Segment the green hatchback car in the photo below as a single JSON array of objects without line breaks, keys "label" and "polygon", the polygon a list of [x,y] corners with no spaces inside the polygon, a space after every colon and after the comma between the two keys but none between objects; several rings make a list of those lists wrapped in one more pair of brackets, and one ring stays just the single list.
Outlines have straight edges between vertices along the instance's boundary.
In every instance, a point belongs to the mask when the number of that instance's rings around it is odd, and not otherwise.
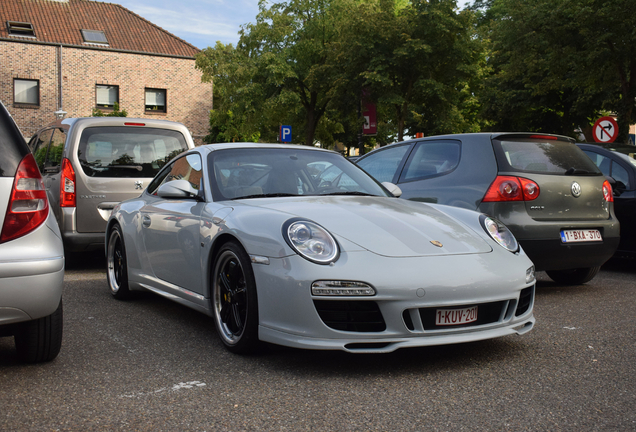
[{"label": "green hatchback car", "polygon": [[564,284],[581,284],[590,280],[598,273],[600,266],[612,256],[619,243],[620,227],[614,211],[611,185],[598,168],[574,143],[573,139],[558,135],[523,133],[477,133],[427,137],[393,144],[373,151],[357,160],[357,164],[380,182],[390,182],[398,185],[405,199],[451,205],[479,211],[500,220],[511,230],[535,265],[537,270],[545,270],[554,281]]}]

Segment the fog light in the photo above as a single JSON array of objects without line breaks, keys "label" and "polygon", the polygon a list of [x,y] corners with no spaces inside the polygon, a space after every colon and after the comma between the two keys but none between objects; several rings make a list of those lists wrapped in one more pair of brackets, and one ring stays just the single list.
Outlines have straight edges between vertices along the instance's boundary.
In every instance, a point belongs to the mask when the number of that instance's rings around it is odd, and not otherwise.
[{"label": "fog light", "polygon": [[342,281],[317,281],[312,284],[311,290],[313,295],[318,296],[372,296],[376,294],[376,292],[374,288],[368,284],[362,282]]},{"label": "fog light", "polygon": [[526,270],[526,283],[530,283],[534,281],[535,279],[535,268],[536,267],[532,266]]}]

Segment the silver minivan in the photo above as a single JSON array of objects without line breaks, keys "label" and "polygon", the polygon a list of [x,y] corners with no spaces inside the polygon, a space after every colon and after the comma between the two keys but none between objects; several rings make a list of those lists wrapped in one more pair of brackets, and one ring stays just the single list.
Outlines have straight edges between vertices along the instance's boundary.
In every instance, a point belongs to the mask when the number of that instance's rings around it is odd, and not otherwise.
[{"label": "silver minivan", "polygon": [[58,121],[40,130],[33,136],[28,145],[42,174],[50,203],[59,225],[67,252],[75,252],[100,249],[104,247],[104,230],[112,209],[121,201],[139,196],[158,171],[173,157],[195,146],[190,133],[183,124],[171,121],[120,117],[93,117],[89,118],[70,118]]}]

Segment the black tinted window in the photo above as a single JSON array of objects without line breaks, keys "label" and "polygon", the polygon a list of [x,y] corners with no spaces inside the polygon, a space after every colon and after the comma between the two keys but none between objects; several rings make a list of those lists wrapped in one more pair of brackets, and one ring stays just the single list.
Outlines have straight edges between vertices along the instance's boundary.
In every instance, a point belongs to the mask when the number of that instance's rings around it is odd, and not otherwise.
[{"label": "black tinted window", "polygon": [[163,166],[174,157],[187,149],[185,138],[180,132],[162,129],[127,127],[94,127],[83,130],[78,150],[78,155],[82,169],[86,175],[94,177],[154,177]]},{"label": "black tinted window", "polygon": [[545,174],[558,174],[563,175],[567,173],[581,175],[589,174],[594,175],[602,175],[595,164],[576,146],[569,142],[554,140],[509,139],[511,140],[494,141],[495,150],[500,171],[518,171]]}]

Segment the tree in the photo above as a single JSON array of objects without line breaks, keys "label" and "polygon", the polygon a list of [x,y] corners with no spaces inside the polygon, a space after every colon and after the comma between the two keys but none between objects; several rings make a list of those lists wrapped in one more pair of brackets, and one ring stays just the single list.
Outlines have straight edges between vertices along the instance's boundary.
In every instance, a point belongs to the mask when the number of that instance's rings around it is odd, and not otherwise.
[{"label": "tree", "polygon": [[615,112],[618,116],[621,141],[626,141],[629,124],[635,120],[633,107],[636,94],[636,34],[632,31],[636,24],[636,4],[632,2],[608,2],[597,0],[491,0],[486,3],[487,10],[482,16],[482,39],[490,48],[489,64],[493,73],[486,81],[482,100],[484,117],[492,121],[493,129],[554,132],[573,136],[579,127],[590,132],[590,126],[603,110]]}]

